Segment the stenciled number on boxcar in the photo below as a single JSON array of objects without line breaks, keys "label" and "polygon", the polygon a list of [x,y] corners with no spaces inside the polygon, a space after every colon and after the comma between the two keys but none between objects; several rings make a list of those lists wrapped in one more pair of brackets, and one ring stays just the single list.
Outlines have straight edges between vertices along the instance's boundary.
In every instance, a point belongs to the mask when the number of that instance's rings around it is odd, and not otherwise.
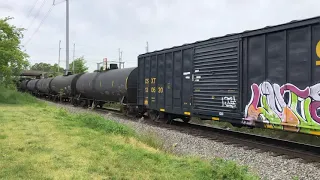
[{"label": "stenciled number on boxcar", "polygon": [[163,93],[163,87],[158,87],[158,93]]},{"label": "stenciled number on boxcar", "polygon": [[156,78],[151,78],[151,84],[155,84],[156,82]]},{"label": "stenciled number on boxcar", "polygon": [[[150,78],[151,80],[151,84],[154,85],[156,84],[156,78]],[[156,93],[156,88],[157,87],[153,86],[151,88],[151,93]]]},{"label": "stenciled number on boxcar", "polygon": [[[148,85],[149,83],[149,78],[146,78],[145,81],[145,85]],[[149,87],[145,87],[145,92],[148,93],[149,91]]]},{"label": "stenciled number on boxcar", "polygon": [[[163,93],[163,88],[162,86],[158,87],[158,91],[157,92],[157,88],[153,86],[152,88],[151,86],[151,93],[157,93],[155,92],[162,93]],[[156,78],[150,78],[150,79],[148,78],[145,79],[145,84],[148,85],[151,79],[151,82],[150,84],[156,84]],[[150,92],[147,90],[150,88],[146,87],[145,86],[145,91],[146,93]]]},{"label": "stenciled number on boxcar", "polygon": [[151,87],[151,91],[152,93],[156,93],[156,87]]},{"label": "stenciled number on boxcar", "polygon": [[147,77],[145,80],[145,84],[149,84],[149,79]]}]

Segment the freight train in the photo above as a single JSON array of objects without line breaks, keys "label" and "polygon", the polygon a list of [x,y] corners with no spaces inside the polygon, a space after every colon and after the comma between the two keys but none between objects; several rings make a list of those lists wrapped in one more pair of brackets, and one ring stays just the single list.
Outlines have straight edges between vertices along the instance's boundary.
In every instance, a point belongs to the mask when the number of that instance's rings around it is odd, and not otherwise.
[{"label": "freight train", "polygon": [[294,21],[288,23],[214,38],[143,54],[138,56],[138,68],[113,69],[103,72],[77,74],[52,78],[28,80],[21,82],[20,89],[28,91],[35,95],[46,97],[56,100],[70,101],[74,105],[101,107],[106,103],[113,102],[120,102],[123,112],[134,112],[138,114],[147,114],[153,119],[165,119],[170,120],[178,118],[186,122],[192,117],[197,117],[204,120],[227,121],[237,126],[263,127],[291,131],[316,135],[320,135],[320,17]]}]

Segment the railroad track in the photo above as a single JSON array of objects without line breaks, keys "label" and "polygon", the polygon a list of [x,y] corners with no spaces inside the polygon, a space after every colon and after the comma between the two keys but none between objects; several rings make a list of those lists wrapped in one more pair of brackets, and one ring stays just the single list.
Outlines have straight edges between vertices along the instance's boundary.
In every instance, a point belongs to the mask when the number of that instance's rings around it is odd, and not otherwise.
[{"label": "railroad track", "polygon": [[[286,156],[286,158],[300,158],[304,161],[308,163],[320,163],[320,147],[308,144],[304,144],[292,141],[274,138],[252,134],[246,133],[220,128],[206,126],[195,124],[187,124],[179,122],[175,122],[176,125],[193,130],[195,135],[199,135],[212,140],[224,142],[228,144],[232,144],[236,146],[242,146],[248,149],[258,149],[263,152],[272,152],[274,156]],[[200,132],[196,132],[197,129]]]},{"label": "railroad track", "polygon": [[[306,144],[280,139],[263,136],[220,128],[196,124],[190,123],[186,123],[178,121],[174,121],[170,124],[168,124],[163,121],[158,122],[149,120],[143,120],[143,123],[153,126],[158,127],[164,128],[190,134],[198,137],[205,138],[216,141],[221,142],[225,144],[229,144],[247,149],[254,149],[258,150],[262,152],[272,152],[272,156],[282,156],[288,159],[296,158],[300,159],[306,163],[316,163],[320,168],[320,146],[310,145],[312,144]],[[139,119],[135,117],[128,117],[114,109],[107,109],[95,109],[93,110],[100,113],[104,113],[108,112],[126,119],[137,122]],[[73,106],[72,105],[65,103],[62,104]]]}]

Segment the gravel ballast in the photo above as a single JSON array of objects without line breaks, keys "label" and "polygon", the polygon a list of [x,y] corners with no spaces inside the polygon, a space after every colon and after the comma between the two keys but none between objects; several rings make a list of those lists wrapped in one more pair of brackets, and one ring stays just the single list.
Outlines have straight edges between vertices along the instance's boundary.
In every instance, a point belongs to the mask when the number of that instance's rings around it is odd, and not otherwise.
[{"label": "gravel ballast", "polygon": [[[106,119],[116,121],[131,126],[138,132],[142,132],[147,133],[152,132],[158,136],[164,143],[165,147],[169,147],[174,153],[186,155],[198,156],[209,160],[217,157],[229,160],[232,160],[242,165],[248,165],[251,171],[256,173],[263,179],[279,180],[292,179],[320,179],[320,171],[316,164],[307,163],[307,164],[298,159],[287,159],[281,156],[272,156],[272,153],[268,152],[260,152],[254,149],[251,150],[236,146],[223,144],[222,142],[218,142],[204,138],[197,137],[187,134],[163,128],[156,127],[145,124],[141,121],[137,122],[124,119],[111,113],[105,113],[95,112],[101,115],[103,115]],[[73,113],[82,112],[94,112],[88,109],[84,109],[62,104],[48,103],[64,108]]]}]

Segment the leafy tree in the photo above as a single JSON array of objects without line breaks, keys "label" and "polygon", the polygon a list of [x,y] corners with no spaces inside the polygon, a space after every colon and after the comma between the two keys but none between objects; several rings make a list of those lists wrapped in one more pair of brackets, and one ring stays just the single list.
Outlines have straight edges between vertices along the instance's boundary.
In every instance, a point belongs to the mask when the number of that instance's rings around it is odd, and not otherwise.
[{"label": "leafy tree", "polygon": [[31,70],[41,71],[46,72],[50,72],[51,68],[51,64],[45,63],[35,63],[31,68]]},{"label": "leafy tree", "polygon": [[[64,71],[65,70],[61,67],[58,68],[58,64],[56,62],[52,67],[51,65],[50,71],[54,77],[59,75],[63,75]],[[59,68],[59,72],[58,70]]]},{"label": "leafy tree", "polygon": [[29,64],[27,60],[28,56],[26,53],[21,50],[20,46],[21,40],[23,37],[22,31],[25,30],[21,28],[17,28],[16,26],[9,24],[9,20],[14,19],[10,17],[5,17],[7,18],[0,19],[0,80],[1,84],[3,84],[7,85],[11,83],[13,78],[13,76],[18,76],[21,71],[22,70],[27,68]]},{"label": "leafy tree", "polygon": [[[74,70],[73,74],[82,73],[87,72],[88,68],[85,64],[86,64],[86,62],[83,56],[81,57],[80,57],[74,60]],[[72,71],[73,67],[73,66],[72,62],[69,66],[70,71]]]},{"label": "leafy tree", "polygon": [[[50,75],[54,77],[60,75],[62,75],[64,71],[64,69],[62,67],[58,68],[58,64],[50,65],[52,64],[44,63],[38,63],[34,64],[31,68],[31,70],[41,71],[46,72]],[[58,70],[59,68],[59,72]]]}]

